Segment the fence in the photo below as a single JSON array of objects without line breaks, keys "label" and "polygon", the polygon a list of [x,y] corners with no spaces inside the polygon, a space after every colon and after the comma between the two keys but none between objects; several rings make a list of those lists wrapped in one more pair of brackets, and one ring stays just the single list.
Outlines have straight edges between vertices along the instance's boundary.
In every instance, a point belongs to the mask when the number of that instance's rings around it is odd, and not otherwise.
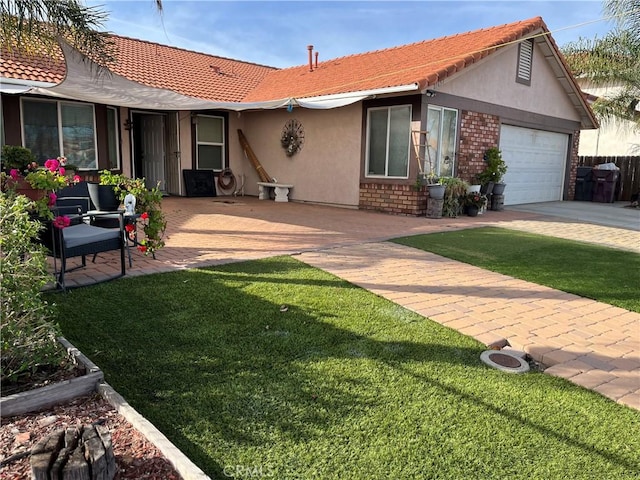
[{"label": "fence", "polygon": [[579,156],[579,166],[593,166],[604,163],[615,163],[620,170],[618,185],[616,189],[616,199],[622,201],[630,201],[632,195],[636,193],[640,192],[640,156]]}]

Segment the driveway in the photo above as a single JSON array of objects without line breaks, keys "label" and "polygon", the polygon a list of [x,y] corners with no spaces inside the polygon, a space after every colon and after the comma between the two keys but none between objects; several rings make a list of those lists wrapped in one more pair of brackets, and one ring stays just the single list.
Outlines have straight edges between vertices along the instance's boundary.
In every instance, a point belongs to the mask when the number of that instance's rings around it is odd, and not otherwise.
[{"label": "driveway", "polygon": [[523,212],[533,213],[575,221],[625,229],[640,231],[640,208],[629,208],[629,202],[602,203],[592,202],[568,201],[560,201],[556,202],[549,202],[520,205],[507,207],[509,210]]}]

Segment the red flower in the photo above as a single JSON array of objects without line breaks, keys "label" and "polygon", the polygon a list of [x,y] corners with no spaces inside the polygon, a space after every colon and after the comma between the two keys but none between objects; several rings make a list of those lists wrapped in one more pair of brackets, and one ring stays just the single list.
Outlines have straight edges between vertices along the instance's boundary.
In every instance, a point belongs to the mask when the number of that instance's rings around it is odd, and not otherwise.
[{"label": "red flower", "polygon": [[125,230],[128,232],[133,232],[135,230],[135,226],[132,224],[129,224],[125,225]]},{"label": "red flower", "polygon": [[54,227],[61,229],[68,227],[70,224],[70,218],[66,216],[59,216],[54,219],[53,223]]},{"label": "red flower", "polygon": [[148,219],[149,217],[148,213],[146,212],[145,212],[141,214],[140,218],[144,220]]},{"label": "red flower", "polygon": [[140,245],[137,247],[139,251],[145,253],[147,249],[146,245]]},{"label": "red flower", "polygon": [[59,169],[60,164],[58,160],[56,159],[48,159],[44,164],[45,168],[46,168],[52,172],[54,172]]}]

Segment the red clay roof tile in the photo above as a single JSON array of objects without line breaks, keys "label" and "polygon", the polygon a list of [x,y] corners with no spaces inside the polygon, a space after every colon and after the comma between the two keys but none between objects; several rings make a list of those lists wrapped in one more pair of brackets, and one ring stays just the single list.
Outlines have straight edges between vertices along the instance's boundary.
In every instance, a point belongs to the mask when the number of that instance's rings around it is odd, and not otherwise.
[{"label": "red clay roof tile", "polygon": [[[489,55],[497,46],[520,39],[539,29],[548,30],[539,16],[528,20],[382,50],[347,56],[319,62],[319,66],[311,71],[307,65],[280,70],[270,67],[191,51],[146,41],[112,35],[118,54],[118,62],[109,68],[115,73],[148,86],[172,90],[185,95],[210,100],[227,102],[258,101],[295,97],[305,97],[352,92],[418,83],[422,89],[432,85]],[[60,51],[48,58],[42,56],[26,57],[19,54],[1,51],[0,74],[4,77],[58,83],[64,78],[65,66]]]},{"label": "red clay roof tile", "polygon": [[[113,35],[118,60],[115,65],[110,65],[110,70],[129,79],[152,87],[169,89],[185,95],[210,100],[228,102],[238,102],[270,72],[276,69],[270,67],[191,51],[150,42]],[[66,69],[61,52],[58,48],[50,60],[39,57],[27,57],[19,53],[3,51],[0,60],[0,74],[4,77],[28,80],[36,80],[55,83],[62,81]]]},{"label": "red clay roof tile", "polygon": [[343,93],[406,85],[416,83],[423,88],[436,83],[490,54],[497,46],[520,39],[533,32],[546,27],[540,16],[528,20],[387,49],[358,54],[320,62],[311,72],[308,65],[301,66],[275,71],[266,76],[262,82],[245,97],[243,101],[256,101],[294,97],[305,97]]}]

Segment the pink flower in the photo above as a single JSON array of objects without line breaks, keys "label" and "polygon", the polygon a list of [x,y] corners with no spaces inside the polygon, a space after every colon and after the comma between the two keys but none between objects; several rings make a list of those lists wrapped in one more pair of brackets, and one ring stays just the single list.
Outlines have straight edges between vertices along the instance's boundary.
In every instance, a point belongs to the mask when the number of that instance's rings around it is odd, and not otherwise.
[{"label": "pink flower", "polygon": [[146,212],[145,212],[141,214],[140,218],[144,220],[148,219],[149,217],[148,213]]},{"label": "pink flower", "polygon": [[53,206],[55,205],[57,199],[57,195],[53,192],[49,194],[49,201],[48,206],[52,207]]},{"label": "pink flower", "polygon": [[58,216],[54,219],[53,223],[54,227],[61,229],[68,227],[70,224],[70,218],[66,216]]},{"label": "pink flower", "polygon": [[73,180],[74,183],[78,183],[82,181],[81,177],[78,175],[74,175]]},{"label": "pink flower", "polygon": [[56,159],[59,161],[60,166],[65,166],[67,162],[67,158],[65,156],[61,156]]},{"label": "pink flower", "polygon": [[44,164],[45,168],[46,168],[52,172],[54,172],[58,169],[60,165],[57,159],[48,159]]},{"label": "pink flower", "polygon": [[16,169],[11,169],[10,172],[10,177],[15,180],[16,180],[19,178],[20,174],[20,172]]},{"label": "pink flower", "polygon": [[61,167],[59,167],[58,171],[60,175],[64,176],[65,174],[65,170],[66,172],[65,168]]}]

